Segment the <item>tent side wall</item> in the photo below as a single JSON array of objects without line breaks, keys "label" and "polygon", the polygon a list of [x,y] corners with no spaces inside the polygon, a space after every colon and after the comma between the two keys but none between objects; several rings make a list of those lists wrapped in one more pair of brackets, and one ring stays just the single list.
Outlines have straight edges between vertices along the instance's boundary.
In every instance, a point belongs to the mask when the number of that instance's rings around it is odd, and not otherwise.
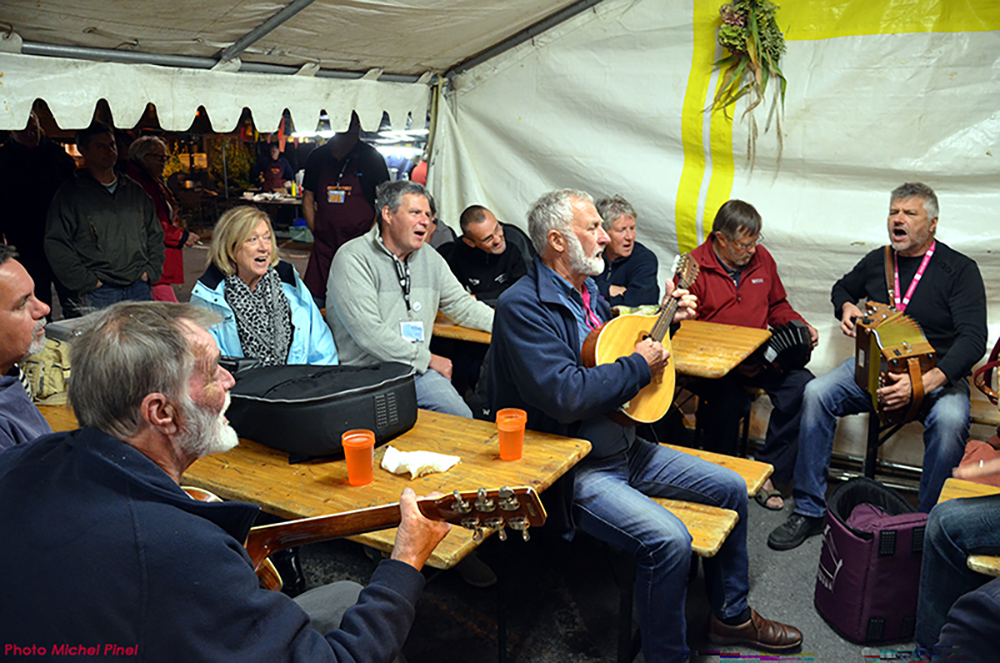
[{"label": "tent side wall", "polygon": [[[718,80],[710,64],[721,55],[713,41],[719,3],[673,0],[608,0],[519,47],[454,78],[431,164],[432,189],[441,197],[444,217],[452,221],[467,204],[482,203],[504,220],[524,227],[528,205],[544,191],[564,187],[581,188],[597,196],[620,192],[638,211],[639,240],[658,253],[662,280],[677,253],[703,241],[718,207],[731,196],[752,202],[763,215],[767,248],[774,254],[792,304],[820,331],[821,342],[810,367],[821,375],[853,353],[853,340],[842,336],[830,304],[830,286],[869,251],[885,243],[889,191],[905,181],[925,181],[938,192],[941,208],[938,238],[977,261],[987,286],[991,345],[1000,333],[1000,222],[1000,180],[997,176],[1000,153],[1000,14],[977,0],[969,0],[967,16],[954,13],[903,26],[887,0],[821,0],[778,11],[783,28],[792,23],[782,65],[788,80],[780,165],[774,128],[758,137],[756,166],[751,174],[746,163],[747,125],[738,106],[733,124],[718,113],[705,114]],[[921,464],[920,427],[913,425],[901,441],[889,442],[894,459]],[[864,427],[857,417],[842,424],[837,447],[857,453],[863,448]],[[837,8],[841,21],[831,26],[817,20],[816,4]],[[762,130],[768,113],[764,106],[756,112]]]}]

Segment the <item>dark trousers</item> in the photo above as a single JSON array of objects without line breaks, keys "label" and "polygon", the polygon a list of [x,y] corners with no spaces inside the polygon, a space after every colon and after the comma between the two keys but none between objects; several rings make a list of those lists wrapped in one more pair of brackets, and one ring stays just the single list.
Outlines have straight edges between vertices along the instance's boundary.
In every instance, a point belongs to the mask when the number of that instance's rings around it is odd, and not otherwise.
[{"label": "dark trousers", "polygon": [[751,378],[734,371],[721,379],[692,381],[686,387],[699,396],[698,421],[703,434],[702,442],[706,450],[736,456],[738,447],[740,420],[749,415],[752,398],[745,387],[759,387],[767,393],[773,406],[763,449],[757,454],[756,459],[774,465],[772,480],[776,485],[791,482],[796,460],[803,392],[807,383],[815,377],[808,369],[798,369],[782,374],[762,372]]}]

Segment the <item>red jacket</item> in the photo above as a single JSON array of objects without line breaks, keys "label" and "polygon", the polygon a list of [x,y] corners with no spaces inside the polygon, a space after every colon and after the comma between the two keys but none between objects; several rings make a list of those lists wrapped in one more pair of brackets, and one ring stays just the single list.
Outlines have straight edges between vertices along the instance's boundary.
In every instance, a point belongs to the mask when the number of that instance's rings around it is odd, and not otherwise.
[{"label": "red jacket", "polygon": [[184,284],[183,249],[190,232],[174,224],[173,219],[178,206],[166,185],[158,182],[152,178],[141,164],[134,161],[129,161],[125,173],[140,185],[153,202],[156,215],[164,230],[165,258],[162,276],[155,285]]},{"label": "red jacket", "polygon": [[710,322],[766,329],[795,320],[804,320],[790,305],[776,267],[776,263],[765,247],[758,246],[754,255],[742,271],[738,288],[720,263],[709,239],[690,253],[700,266],[700,271],[690,291],[698,297],[698,319]]}]

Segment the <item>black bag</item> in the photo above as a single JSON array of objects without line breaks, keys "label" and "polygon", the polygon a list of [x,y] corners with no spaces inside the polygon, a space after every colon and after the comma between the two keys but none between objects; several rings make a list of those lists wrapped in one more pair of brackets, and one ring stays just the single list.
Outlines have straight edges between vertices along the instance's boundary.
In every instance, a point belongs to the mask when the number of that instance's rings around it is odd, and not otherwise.
[{"label": "black bag", "polygon": [[240,436],[288,453],[292,463],[316,457],[343,458],[341,434],[350,429],[369,429],[375,433],[376,446],[382,445],[413,427],[417,417],[414,369],[404,364],[384,363],[362,367],[293,365],[249,368],[236,373],[236,384],[229,392],[232,400],[226,416]]}]

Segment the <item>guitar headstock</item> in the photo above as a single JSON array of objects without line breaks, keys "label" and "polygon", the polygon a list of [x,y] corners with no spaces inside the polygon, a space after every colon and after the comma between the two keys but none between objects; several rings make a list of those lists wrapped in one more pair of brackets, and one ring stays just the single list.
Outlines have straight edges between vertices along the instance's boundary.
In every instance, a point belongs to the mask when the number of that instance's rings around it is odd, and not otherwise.
[{"label": "guitar headstock", "polygon": [[675,288],[688,289],[695,281],[700,270],[700,266],[690,253],[686,253],[675,258],[672,271],[676,276]]},{"label": "guitar headstock", "polygon": [[521,532],[525,541],[529,540],[528,527],[537,527],[545,524],[546,514],[537,492],[532,487],[503,488],[490,490],[481,488],[476,491],[455,491],[451,494],[435,498],[424,498],[418,501],[419,508],[425,517],[436,520],[443,520],[474,531],[473,538],[478,541],[482,538],[485,530],[495,530],[502,541],[506,539],[505,527]]}]

